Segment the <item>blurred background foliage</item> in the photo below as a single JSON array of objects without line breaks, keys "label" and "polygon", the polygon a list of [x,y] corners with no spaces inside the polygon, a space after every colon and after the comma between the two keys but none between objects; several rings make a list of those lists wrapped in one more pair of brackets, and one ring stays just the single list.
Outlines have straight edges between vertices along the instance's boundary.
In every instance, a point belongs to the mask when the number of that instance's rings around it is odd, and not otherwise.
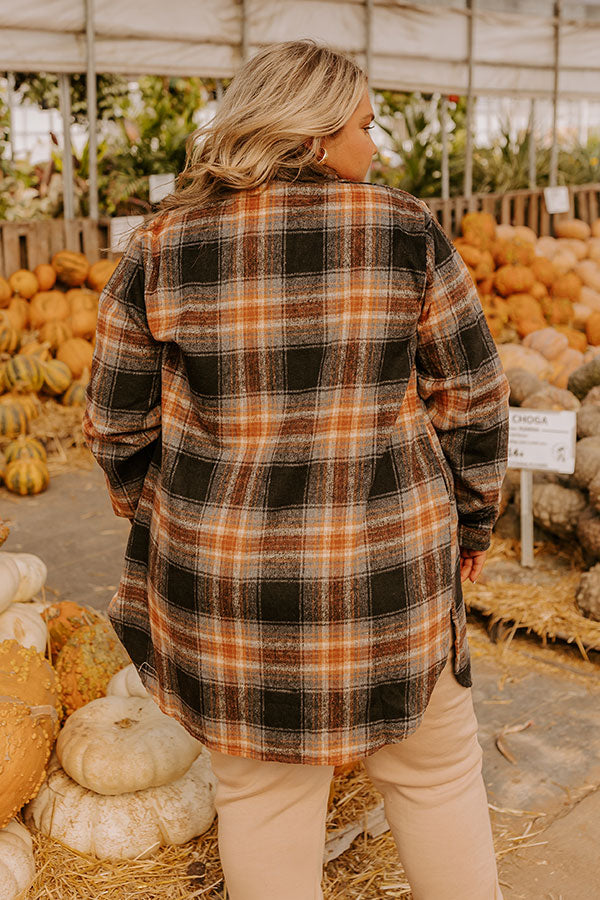
[{"label": "blurred background foliage", "polygon": [[[199,123],[199,115],[216,98],[216,84],[210,79],[145,76],[133,84],[121,76],[101,75],[97,77],[98,117],[98,178],[100,214],[106,216],[144,213],[150,210],[148,181],[151,174],[180,172],[184,165],[186,140]],[[374,100],[376,120],[386,145],[374,159],[370,180],[395,186],[423,198],[440,196],[442,148],[439,96],[376,90]],[[46,162],[31,164],[25,159],[12,161],[8,152],[10,121],[5,97],[0,96],[0,218],[14,219],[62,216],[62,158],[58,138],[51,134],[53,148]],[[529,187],[529,133],[512,134],[507,121],[490,146],[475,146],[473,154],[473,192],[499,192]],[[584,146],[573,138],[559,150],[559,184],[600,182],[600,134],[592,134]],[[463,194],[466,135],[466,98],[454,97],[448,104],[449,179],[451,196]],[[34,104],[43,109],[58,109],[58,79],[55,75],[19,73],[15,74],[15,102]],[[88,191],[89,156],[87,143],[81,152],[73,154],[77,216],[88,214]],[[72,75],[71,80],[72,121],[84,127],[87,123],[86,75]],[[548,185],[551,151],[547,141],[536,148],[537,184],[541,187]]]}]

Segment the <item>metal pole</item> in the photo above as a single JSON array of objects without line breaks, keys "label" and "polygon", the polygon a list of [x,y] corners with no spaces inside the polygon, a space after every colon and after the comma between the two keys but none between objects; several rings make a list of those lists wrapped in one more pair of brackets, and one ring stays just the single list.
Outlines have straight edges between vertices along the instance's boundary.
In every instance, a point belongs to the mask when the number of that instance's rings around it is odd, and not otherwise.
[{"label": "metal pole", "polygon": [[536,168],[536,149],[535,126],[535,99],[532,99],[530,103],[529,132],[529,189],[532,190],[536,188],[537,173]]},{"label": "metal pole", "polygon": [[65,73],[59,73],[59,98],[63,127],[62,167],[64,220],[70,220],[74,219],[74,193],[71,136],[70,135],[71,108],[70,93],[70,76]]},{"label": "metal pole", "polygon": [[533,549],[533,524],[532,501],[532,471],[527,469],[520,469],[520,497],[521,513],[520,517],[521,529],[521,565],[524,567],[532,567],[534,564]]},{"label": "metal pole", "polygon": [[[369,79],[369,94],[372,105],[374,105],[374,93],[371,82],[372,68],[372,34],[373,12],[373,0],[366,0],[365,5],[365,56],[366,72]],[[370,183],[372,179],[370,167],[366,176],[366,182]]]},{"label": "metal pole", "polygon": [[7,101],[9,124],[9,157],[12,162],[14,159],[14,100],[15,80],[14,73],[10,72],[7,75]]},{"label": "metal pole", "polygon": [[448,102],[445,96],[441,98],[440,118],[442,147],[441,176],[441,193],[442,199],[449,199],[450,194],[449,189],[449,160],[448,131],[447,127],[448,121]]},{"label": "metal pole", "polygon": [[468,19],[467,47],[468,55],[467,115],[466,122],[465,172],[464,177],[464,195],[469,199],[472,195],[472,180],[473,168],[472,164],[473,144],[473,109],[474,105],[473,88],[473,53],[474,23],[476,8],[476,0],[467,0],[467,8],[469,12]]},{"label": "metal pole", "polygon": [[87,102],[89,135],[88,142],[89,176],[88,180],[89,214],[90,219],[98,221],[98,164],[97,141],[97,102],[95,52],[94,25],[94,0],[86,0],[86,30],[87,52]]},{"label": "metal pole", "polygon": [[553,97],[552,134],[552,143],[550,169],[549,181],[551,186],[556,186],[558,178],[558,135],[557,131],[558,123],[559,72],[560,64],[560,28],[561,0],[555,0],[554,7],[554,52]]},{"label": "metal pole", "polygon": [[242,16],[241,19],[241,45],[242,63],[247,61],[249,54],[248,24],[247,20],[248,16],[248,0],[242,0],[241,7]]}]

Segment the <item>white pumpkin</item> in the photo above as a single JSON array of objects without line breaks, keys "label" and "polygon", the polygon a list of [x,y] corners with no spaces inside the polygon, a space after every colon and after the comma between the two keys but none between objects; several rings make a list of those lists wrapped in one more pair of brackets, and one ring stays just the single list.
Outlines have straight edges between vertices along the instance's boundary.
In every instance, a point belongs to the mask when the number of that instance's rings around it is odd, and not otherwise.
[{"label": "white pumpkin", "polygon": [[0,831],[0,897],[4,900],[14,900],[31,885],[35,877],[35,866],[32,848],[32,839],[28,829],[14,818]]},{"label": "white pumpkin", "polygon": [[101,794],[112,795],[141,790],[166,784],[182,776],[201,751],[202,745],[196,740],[173,718],[164,714],[151,698],[113,696],[97,698],[74,711],[66,721],[59,735],[56,746],[57,756],[66,773],[80,785]]},{"label": "white pumpkin", "polygon": [[13,602],[4,612],[0,613],[0,641],[9,640],[16,640],[24,647],[34,647],[44,655],[48,639],[48,630],[45,622],[32,603]]},{"label": "white pumpkin", "polygon": [[215,816],[214,799],[216,780],[210,765],[210,754],[202,747],[201,753],[183,776],[167,785],[115,796],[101,795],[85,789],[70,778],[59,765],[56,754],[52,754],[46,780],[35,798],[24,809],[25,821],[45,834],[58,839],[77,852],[93,854],[102,859],[122,859],[148,856],[164,845],[180,845],[205,832],[210,826]]},{"label": "white pumpkin", "polygon": [[134,664],[132,663],[115,673],[107,685],[106,696],[136,697],[148,697],[150,696],[143,684]]},{"label": "white pumpkin", "polygon": [[43,561],[38,557],[32,554],[26,553],[14,553],[0,552],[0,558],[6,557],[12,559],[18,568],[20,579],[19,589],[13,602],[25,601],[29,600],[37,594],[46,583],[47,573],[47,568]]},{"label": "white pumpkin", "polygon": [[20,583],[20,573],[17,564],[8,554],[0,552],[0,613],[4,611],[16,598]]}]

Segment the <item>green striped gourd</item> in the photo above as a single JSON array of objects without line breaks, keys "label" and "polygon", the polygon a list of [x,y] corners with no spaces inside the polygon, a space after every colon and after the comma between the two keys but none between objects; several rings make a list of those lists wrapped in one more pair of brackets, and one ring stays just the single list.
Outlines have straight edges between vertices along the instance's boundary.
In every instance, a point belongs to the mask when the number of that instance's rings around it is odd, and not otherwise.
[{"label": "green striped gourd", "polygon": [[11,354],[16,352],[19,347],[20,341],[20,332],[5,320],[0,323],[0,352],[5,352]]},{"label": "green striped gourd", "polygon": [[41,405],[37,394],[33,392],[12,392],[0,397],[0,405],[7,404],[13,404],[22,409],[28,422],[37,417],[41,410]]},{"label": "green striped gourd", "polygon": [[49,474],[46,464],[40,459],[17,459],[7,465],[4,476],[5,485],[9,491],[23,495],[36,494],[45,490],[49,482]]},{"label": "green striped gourd", "polygon": [[64,393],[69,387],[72,381],[72,377],[70,369],[65,363],[58,360],[52,360],[42,363],[44,378],[43,390],[52,395],[58,395]]},{"label": "green striped gourd", "polygon": [[36,355],[17,355],[6,363],[4,369],[4,378],[6,386],[9,390],[13,390],[21,392],[32,391],[38,391],[42,386],[44,379],[44,374],[41,361]]},{"label": "green striped gourd", "polygon": [[21,406],[13,402],[0,402],[0,436],[5,437],[14,437],[21,433],[26,433],[28,426],[28,420],[24,410]]},{"label": "green striped gourd", "polygon": [[80,381],[73,381],[62,396],[62,403],[67,406],[85,406],[87,400],[86,393],[86,386]]},{"label": "green striped gourd", "polygon": [[12,441],[5,447],[4,452],[5,459],[7,464],[12,462],[17,459],[38,459],[45,463],[47,459],[46,451],[44,446],[41,441],[32,436],[25,435],[21,435]]}]

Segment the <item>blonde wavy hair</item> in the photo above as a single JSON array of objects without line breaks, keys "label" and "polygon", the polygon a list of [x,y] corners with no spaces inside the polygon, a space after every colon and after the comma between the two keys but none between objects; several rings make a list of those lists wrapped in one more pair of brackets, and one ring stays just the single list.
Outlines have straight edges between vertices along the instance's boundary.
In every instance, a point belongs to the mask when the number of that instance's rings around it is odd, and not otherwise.
[{"label": "blonde wavy hair", "polygon": [[260,51],[240,68],[226,90],[214,117],[190,135],[186,144],[187,155],[185,167],[177,180],[176,190],[162,200],[158,211],[200,207],[233,191],[255,188],[274,178],[285,180],[334,180],[338,177],[333,170],[317,160],[322,137],[337,135],[357,108],[368,81],[367,76],[351,59],[311,39],[276,43]]}]

